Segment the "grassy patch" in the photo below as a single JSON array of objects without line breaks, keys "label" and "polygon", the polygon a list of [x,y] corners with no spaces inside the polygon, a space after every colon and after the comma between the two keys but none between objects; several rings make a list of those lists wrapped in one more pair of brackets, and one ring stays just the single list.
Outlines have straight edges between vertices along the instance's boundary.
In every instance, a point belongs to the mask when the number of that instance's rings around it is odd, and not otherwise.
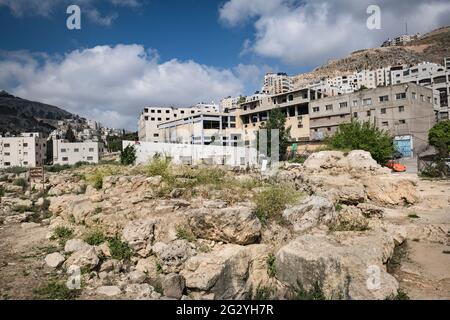
[{"label": "grassy patch", "polygon": [[159,261],[156,261],[155,264],[156,271],[159,275],[160,274],[164,271],[163,270],[162,266]]},{"label": "grassy patch", "polygon": [[277,272],[275,263],[276,261],[276,257],[272,254],[270,254],[266,260],[267,270],[267,274],[268,272],[269,277],[275,277]]},{"label": "grassy patch", "polygon": [[98,230],[96,230],[86,235],[84,239],[86,243],[87,243],[90,245],[99,245],[106,241],[107,240],[103,232]]},{"label": "grassy patch", "polygon": [[254,300],[270,300],[272,296],[273,290],[268,287],[262,286],[264,287],[258,286],[255,293],[252,298]]},{"label": "grassy patch", "polygon": [[172,176],[172,169],[170,163],[170,159],[161,157],[162,156],[156,155],[155,155],[153,159],[146,165],[145,169],[144,169],[146,174],[150,176],[160,176],[164,178],[162,179],[166,179]]},{"label": "grassy patch", "polygon": [[57,227],[56,227],[51,238],[53,240],[58,240],[60,244],[60,245],[64,246],[67,241],[73,237],[73,230],[69,228],[63,226],[59,226]]},{"label": "grassy patch", "polygon": [[31,210],[32,208],[28,206],[24,205],[16,205],[12,207],[12,209],[14,212],[23,213]]},{"label": "grassy patch", "polygon": [[42,300],[71,300],[76,298],[79,294],[79,290],[70,290],[64,282],[60,282],[52,281],[45,285],[32,291],[35,295],[35,299]]},{"label": "grassy patch", "polygon": [[128,260],[132,257],[132,252],[128,245],[117,238],[108,239],[111,256],[113,259],[122,260]]},{"label": "grassy patch", "polygon": [[22,178],[17,178],[19,179],[14,180],[13,184],[16,186],[21,186],[19,187],[25,188],[27,187],[27,183],[26,179]]},{"label": "grassy patch", "polygon": [[309,290],[306,290],[302,284],[299,282],[296,291],[295,289],[294,300],[326,300],[322,287],[318,281],[317,280]]},{"label": "grassy patch", "polygon": [[389,273],[393,273],[399,269],[401,265],[402,262],[408,258],[408,249],[407,242],[402,243],[404,244],[395,247],[394,250],[392,257],[389,260],[387,264],[387,270]]},{"label": "grassy patch", "polygon": [[419,219],[420,218],[417,214],[413,213],[414,214],[409,214],[408,217],[412,219]]},{"label": "grassy patch", "polygon": [[300,198],[301,194],[290,186],[275,185],[271,185],[263,189],[262,191],[255,195],[254,200],[256,204],[256,214],[257,216],[263,224],[266,224],[269,219],[277,219],[281,220],[281,215],[288,205],[293,204]]},{"label": "grassy patch", "polygon": [[354,219],[356,220],[351,220],[339,221],[330,225],[329,226],[329,230],[332,232],[346,232],[350,231],[361,232],[370,230],[369,225],[369,221],[365,219]]},{"label": "grassy patch", "polygon": [[190,242],[192,242],[196,241],[196,237],[193,233],[191,229],[187,226],[183,225],[179,225],[177,226],[176,227],[176,234],[178,238],[186,240]]},{"label": "grassy patch", "polygon": [[384,300],[410,300],[410,298],[406,292],[401,289],[400,288],[397,292],[397,295],[391,295],[385,298],[387,299]]}]

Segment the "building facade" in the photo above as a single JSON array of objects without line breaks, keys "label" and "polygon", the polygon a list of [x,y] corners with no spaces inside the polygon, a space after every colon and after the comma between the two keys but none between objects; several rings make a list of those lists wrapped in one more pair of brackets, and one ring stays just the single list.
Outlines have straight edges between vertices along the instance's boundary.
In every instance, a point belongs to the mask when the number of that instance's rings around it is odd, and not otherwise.
[{"label": "building facade", "polygon": [[46,140],[41,133],[23,133],[19,136],[15,137],[0,137],[0,168],[7,168],[16,166],[25,167],[36,167],[44,165],[46,158]]},{"label": "building facade", "polygon": [[53,164],[68,165],[73,165],[79,162],[99,163],[100,159],[104,152],[104,148],[103,143],[99,142],[77,142],[73,143],[67,142],[63,140],[53,140]]},{"label": "building facade", "polygon": [[310,140],[322,140],[326,137],[335,133],[341,123],[350,123],[352,119],[375,124],[378,128],[388,131],[395,137],[396,141],[408,141],[402,144],[409,146],[409,151],[404,149],[404,155],[410,156],[424,151],[428,145],[428,132],[436,122],[436,118],[433,101],[433,90],[414,84],[401,84],[392,86],[360,91],[336,97],[328,97],[309,103],[310,131]]},{"label": "building facade", "polygon": [[293,86],[292,79],[285,73],[267,73],[264,77],[264,84],[262,90],[263,93],[271,95],[283,93],[288,92],[293,90]]}]

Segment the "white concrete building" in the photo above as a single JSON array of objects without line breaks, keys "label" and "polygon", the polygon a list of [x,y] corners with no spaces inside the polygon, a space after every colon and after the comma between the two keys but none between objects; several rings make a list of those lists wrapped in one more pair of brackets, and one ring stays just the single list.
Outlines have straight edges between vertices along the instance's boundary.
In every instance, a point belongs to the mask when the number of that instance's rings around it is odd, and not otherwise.
[{"label": "white concrete building", "polygon": [[42,137],[42,134],[38,133],[23,133],[17,137],[0,137],[0,168],[7,168],[16,166],[25,167],[35,167],[44,165],[46,157],[46,139]]},{"label": "white concrete building", "polygon": [[285,73],[267,73],[264,77],[264,84],[262,90],[262,92],[270,95],[283,93],[288,92],[293,90],[293,83],[291,78]]},{"label": "white concrete building", "polygon": [[255,148],[247,147],[222,146],[210,145],[192,145],[184,144],[162,143],[143,142],[123,141],[123,149],[132,144],[136,150],[136,163],[141,164],[146,163],[152,159],[156,154],[171,158],[173,163],[178,164],[187,164],[185,165],[196,164],[225,165],[234,167],[257,166],[258,162],[257,151]]},{"label": "white concrete building", "polygon": [[104,152],[104,145],[100,142],[77,142],[73,143],[67,142],[63,140],[53,140],[53,164],[58,164],[62,165],[66,164],[71,165],[80,162],[99,163],[101,157]]}]

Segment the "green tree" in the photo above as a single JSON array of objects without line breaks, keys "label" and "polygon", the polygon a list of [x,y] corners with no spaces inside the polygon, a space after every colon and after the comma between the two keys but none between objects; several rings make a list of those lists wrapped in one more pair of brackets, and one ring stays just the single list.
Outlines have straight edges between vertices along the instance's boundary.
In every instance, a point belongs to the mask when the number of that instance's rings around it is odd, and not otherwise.
[{"label": "green tree", "polygon": [[430,145],[434,146],[439,152],[442,157],[447,157],[450,151],[450,120],[446,120],[438,123],[431,129],[430,129],[428,137]]},{"label": "green tree", "polygon": [[135,163],[136,157],[136,151],[134,147],[135,146],[129,145],[121,152],[120,158],[121,164],[126,165],[132,165]]},{"label": "green tree", "polygon": [[240,96],[238,102],[238,104],[241,104],[246,102],[246,97],[244,96]]},{"label": "green tree", "polygon": [[76,142],[76,138],[74,133],[70,125],[69,125],[65,135],[65,139],[69,142]]},{"label": "green tree", "polygon": [[352,122],[348,124],[342,124],[334,135],[325,140],[327,146],[333,149],[344,150],[364,150],[370,152],[374,160],[383,165],[392,155],[394,151],[392,136],[387,132],[378,128],[373,124],[366,122],[362,123],[356,120],[352,120]]},{"label": "green tree", "polygon": [[[266,124],[261,126],[260,129],[267,130],[267,154],[270,158],[272,152],[271,137],[271,130],[279,129],[279,150],[280,160],[285,160],[286,158],[288,145],[289,145],[291,127],[286,128],[286,115],[279,109],[274,109],[270,111],[268,120],[267,120]],[[259,133],[258,131],[257,139],[258,151],[259,149]]]}]

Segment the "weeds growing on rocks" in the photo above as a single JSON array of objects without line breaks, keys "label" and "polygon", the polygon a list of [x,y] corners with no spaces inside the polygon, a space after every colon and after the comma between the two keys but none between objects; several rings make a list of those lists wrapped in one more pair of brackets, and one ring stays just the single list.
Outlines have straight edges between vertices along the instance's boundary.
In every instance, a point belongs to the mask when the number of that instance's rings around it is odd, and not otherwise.
[{"label": "weeds growing on rocks", "polygon": [[79,294],[79,290],[70,290],[64,282],[51,281],[45,285],[32,291],[35,295],[35,299],[40,300],[71,300],[76,298]]}]

